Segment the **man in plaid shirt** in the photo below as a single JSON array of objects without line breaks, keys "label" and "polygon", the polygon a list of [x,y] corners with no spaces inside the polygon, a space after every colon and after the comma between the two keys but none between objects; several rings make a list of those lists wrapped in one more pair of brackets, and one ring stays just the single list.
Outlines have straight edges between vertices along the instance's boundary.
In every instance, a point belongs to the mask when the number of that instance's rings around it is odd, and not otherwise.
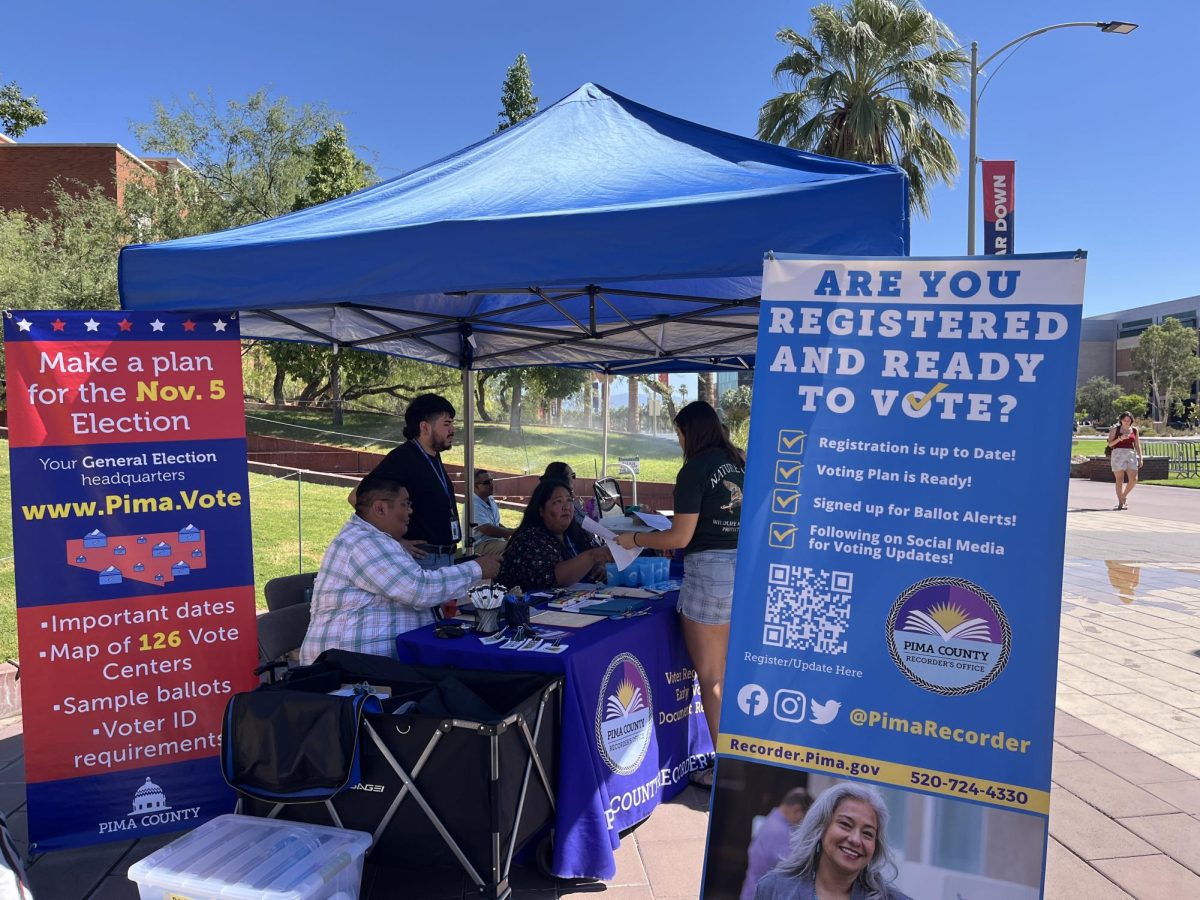
[{"label": "man in plaid shirt", "polygon": [[434,622],[433,608],[464,595],[469,588],[484,579],[494,578],[499,568],[500,557],[487,557],[434,570],[422,569],[400,542],[407,529],[412,510],[407,488],[397,481],[372,474],[363,479],[356,491],[355,513],[326,549],[313,589],[310,623],[300,651],[301,664],[311,664],[323,650],[335,648],[395,657],[395,635]]}]

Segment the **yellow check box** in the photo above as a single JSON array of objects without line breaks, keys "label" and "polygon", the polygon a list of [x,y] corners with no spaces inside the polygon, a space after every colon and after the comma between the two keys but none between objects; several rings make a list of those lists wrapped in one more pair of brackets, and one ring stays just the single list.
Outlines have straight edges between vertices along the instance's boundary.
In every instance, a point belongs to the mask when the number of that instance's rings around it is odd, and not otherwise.
[{"label": "yellow check box", "polygon": [[780,484],[799,485],[803,468],[803,464],[799,462],[788,460],[777,460],[775,470],[775,483]]},{"label": "yellow check box", "polygon": [[778,453],[798,455],[803,453],[806,434],[803,431],[794,429],[781,429],[778,434]]},{"label": "yellow check box", "polygon": [[793,515],[799,511],[799,499],[801,495],[800,491],[796,491],[781,489],[774,489],[772,499],[772,512]]},{"label": "yellow check box", "polygon": [[781,523],[772,523],[769,527],[769,546],[784,549],[790,549],[794,548],[797,526]]}]

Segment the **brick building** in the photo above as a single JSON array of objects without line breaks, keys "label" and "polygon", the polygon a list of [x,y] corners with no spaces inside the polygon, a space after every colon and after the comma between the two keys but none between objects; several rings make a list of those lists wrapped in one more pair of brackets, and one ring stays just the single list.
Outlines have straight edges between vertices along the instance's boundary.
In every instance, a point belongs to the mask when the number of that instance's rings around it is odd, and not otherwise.
[{"label": "brick building", "polygon": [[15,142],[0,133],[0,209],[24,211],[31,216],[42,217],[53,204],[51,185],[57,178],[67,191],[78,190],[78,183],[86,186],[99,185],[107,196],[123,204],[128,185],[140,181],[149,185],[156,172],[165,174],[185,167],[181,160],[164,157],[138,157],[117,143],[31,143]]}]

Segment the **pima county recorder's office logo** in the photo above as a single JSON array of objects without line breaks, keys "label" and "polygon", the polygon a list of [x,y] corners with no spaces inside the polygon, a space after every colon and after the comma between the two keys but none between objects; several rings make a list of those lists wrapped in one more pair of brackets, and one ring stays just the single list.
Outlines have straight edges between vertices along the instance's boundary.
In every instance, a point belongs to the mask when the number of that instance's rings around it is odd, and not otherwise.
[{"label": "pima county recorder's office logo", "polygon": [[984,589],[964,579],[937,577],[920,581],[903,592],[892,607],[886,627],[890,655],[901,672],[913,683],[929,691],[946,696],[958,696],[982,690],[1002,672],[1008,660],[1011,646],[1011,628],[999,603]]},{"label": "pima county recorder's office logo", "polygon": [[597,745],[605,762],[615,773],[625,775],[635,772],[645,757],[653,732],[653,708],[650,684],[643,667],[636,657],[628,653],[621,653],[612,660],[600,685],[596,715],[596,729]]},{"label": "pima county recorder's office logo", "polygon": [[127,815],[132,816],[169,810],[165,794],[161,788],[147,777],[144,784],[135,792],[132,809]]}]

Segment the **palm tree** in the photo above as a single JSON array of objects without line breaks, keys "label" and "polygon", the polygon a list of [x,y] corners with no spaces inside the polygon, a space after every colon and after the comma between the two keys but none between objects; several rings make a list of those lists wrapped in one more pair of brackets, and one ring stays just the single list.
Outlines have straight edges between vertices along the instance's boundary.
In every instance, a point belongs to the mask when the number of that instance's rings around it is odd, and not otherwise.
[{"label": "palm tree", "polygon": [[759,139],[860,162],[900,165],[910,179],[910,206],[928,217],[931,179],[951,184],[959,169],[950,141],[937,129],[939,121],[953,135],[965,131],[964,115],[946,90],[963,81],[963,70],[970,65],[967,55],[955,44],[952,32],[914,0],[851,0],[840,9],[827,4],[812,8],[811,38],[784,27],[775,36],[791,49],[773,70],[776,81],[792,88],[767,101],[759,111]]}]

